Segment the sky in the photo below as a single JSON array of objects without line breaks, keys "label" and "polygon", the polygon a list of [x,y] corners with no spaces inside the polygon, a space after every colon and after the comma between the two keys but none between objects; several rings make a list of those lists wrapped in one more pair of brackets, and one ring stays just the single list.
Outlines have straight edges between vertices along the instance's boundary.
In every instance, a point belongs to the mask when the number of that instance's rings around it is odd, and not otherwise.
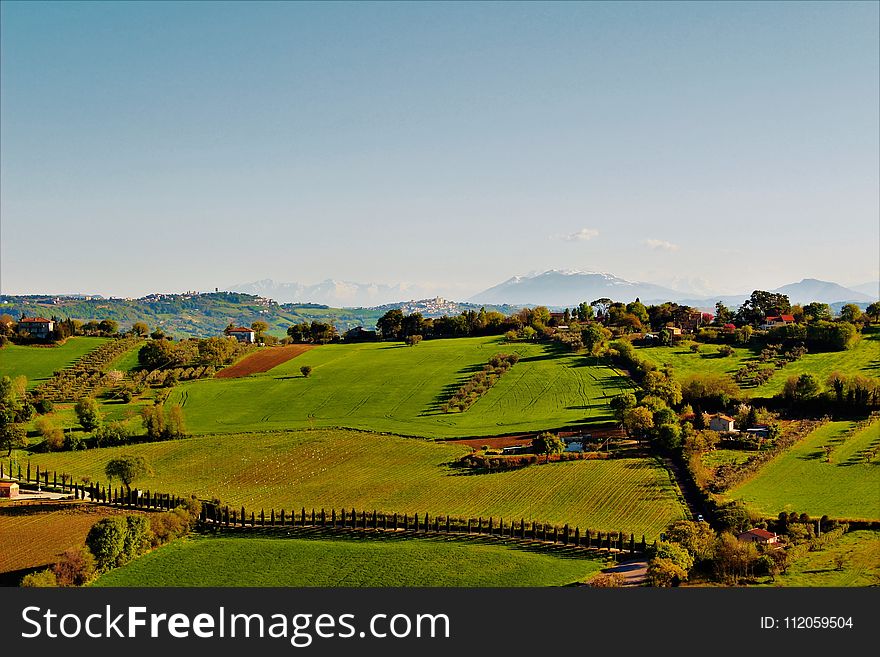
[{"label": "sky", "polygon": [[348,3],[0,3],[0,293],[82,293],[135,297],[155,291],[205,290],[263,279],[312,283],[328,279],[417,285],[451,298],[464,298],[517,274],[554,268],[599,271],[696,292],[731,293],[774,288],[809,276],[853,286],[880,277],[880,22],[879,3]]}]

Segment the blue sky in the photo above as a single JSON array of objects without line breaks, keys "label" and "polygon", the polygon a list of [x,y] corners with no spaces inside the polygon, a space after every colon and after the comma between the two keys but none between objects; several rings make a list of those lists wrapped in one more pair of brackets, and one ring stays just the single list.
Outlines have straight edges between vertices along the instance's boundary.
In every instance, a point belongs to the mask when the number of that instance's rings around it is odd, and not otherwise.
[{"label": "blue sky", "polygon": [[877,279],[880,266],[880,45],[878,3],[362,4],[61,3],[3,2],[0,6],[0,289],[4,292],[95,292],[122,296],[223,286],[263,278],[310,283],[327,278],[420,285],[454,298],[467,296],[516,274],[551,268],[597,270],[697,291],[736,292],[771,288],[810,276],[852,285]]}]

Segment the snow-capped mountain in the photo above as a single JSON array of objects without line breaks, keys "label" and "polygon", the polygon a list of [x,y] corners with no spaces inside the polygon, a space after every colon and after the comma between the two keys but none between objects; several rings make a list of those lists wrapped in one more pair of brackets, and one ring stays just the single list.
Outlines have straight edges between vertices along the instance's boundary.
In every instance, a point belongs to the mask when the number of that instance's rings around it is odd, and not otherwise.
[{"label": "snow-capped mountain", "polygon": [[572,306],[582,302],[605,297],[621,301],[631,301],[638,297],[643,301],[662,301],[683,298],[687,295],[669,288],[649,283],[628,281],[608,273],[576,270],[553,270],[513,277],[472,297],[468,301],[475,303],[510,304],[540,304],[550,306]]},{"label": "snow-capped mountain", "polygon": [[371,307],[405,300],[426,298],[436,296],[432,290],[423,289],[418,286],[403,284],[392,285],[371,283],[360,283],[328,279],[312,285],[293,282],[285,283],[267,279],[253,282],[233,285],[226,288],[230,291],[257,295],[271,298],[281,303],[316,303],[336,307]]},{"label": "snow-capped mountain", "polygon": [[844,302],[869,302],[876,300],[866,294],[842,286],[836,283],[814,279],[804,279],[799,282],[786,285],[776,288],[773,292],[787,295],[792,304],[801,304],[813,302],[827,303]]}]

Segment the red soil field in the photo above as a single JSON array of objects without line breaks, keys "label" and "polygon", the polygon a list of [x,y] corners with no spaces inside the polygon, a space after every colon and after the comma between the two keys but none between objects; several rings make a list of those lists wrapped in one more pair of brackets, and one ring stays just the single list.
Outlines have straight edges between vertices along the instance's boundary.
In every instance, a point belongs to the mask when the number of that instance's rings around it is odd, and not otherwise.
[{"label": "red soil field", "polygon": [[300,344],[277,347],[263,347],[257,352],[247,356],[233,365],[223,369],[214,376],[217,378],[235,378],[247,376],[251,374],[265,372],[314,348],[316,345]]}]

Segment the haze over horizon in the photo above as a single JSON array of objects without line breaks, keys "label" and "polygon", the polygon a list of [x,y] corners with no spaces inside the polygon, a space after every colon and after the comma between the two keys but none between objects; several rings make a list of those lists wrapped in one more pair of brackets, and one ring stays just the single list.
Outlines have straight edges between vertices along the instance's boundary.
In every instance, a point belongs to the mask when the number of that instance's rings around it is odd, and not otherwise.
[{"label": "haze over horizon", "polygon": [[0,16],[0,293],[92,293],[121,297],[224,287],[268,278],[281,282],[317,283],[326,279],[409,286],[459,300],[526,272],[564,269],[599,271],[694,293],[735,294],[815,278],[851,287],[879,279],[880,265],[880,14],[877,3],[683,4],[459,4],[1,3]]}]

